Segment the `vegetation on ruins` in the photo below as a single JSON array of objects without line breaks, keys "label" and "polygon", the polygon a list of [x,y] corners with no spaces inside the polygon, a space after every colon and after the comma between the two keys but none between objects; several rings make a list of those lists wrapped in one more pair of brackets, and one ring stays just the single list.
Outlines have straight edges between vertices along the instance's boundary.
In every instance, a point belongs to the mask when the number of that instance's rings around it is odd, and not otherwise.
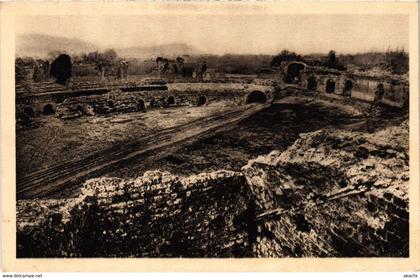
[{"label": "vegetation on ruins", "polygon": [[[156,73],[171,73],[188,77],[192,76],[192,72],[200,73],[205,68],[216,72],[228,74],[243,74],[252,75],[265,72],[272,73],[284,62],[291,61],[300,61],[312,66],[324,66],[344,71],[348,65],[354,65],[365,70],[377,69],[387,71],[396,74],[407,74],[409,67],[409,54],[402,49],[389,50],[385,52],[372,52],[352,54],[340,54],[332,50],[327,54],[314,54],[302,55],[285,49],[276,55],[242,55],[236,54],[214,55],[186,55],[174,57],[160,57],[148,59],[126,58],[119,57],[115,49],[109,49],[102,52],[94,51],[77,55],[66,54],[71,57],[73,76],[111,76],[120,77],[130,75],[148,75]],[[35,82],[47,81],[50,76],[50,63],[60,55],[66,52],[53,51],[49,53],[47,59],[39,59],[31,57],[17,57],[15,62],[16,82],[22,84],[28,81]]]},{"label": "vegetation on ruins", "polygon": [[390,70],[393,74],[406,74],[409,69],[409,54],[403,49],[397,49],[395,50],[389,50],[385,52],[372,52],[352,54],[340,55],[339,58],[344,64],[353,64],[360,67],[369,68],[376,65],[386,70]]},{"label": "vegetation on ruins", "polygon": [[281,66],[281,63],[285,61],[302,61],[303,63],[304,59],[302,57],[294,52],[291,52],[287,50],[282,50],[280,53],[273,57],[272,61],[271,62],[271,67],[277,67]]},{"label": "vegetation on ruins", "polygon": [[16,83],[19,83],[24,81],[27,74],[27,70],[25,68],[25,63],[24,59],[20,58],[17,58],[15,61],[15,79]]},{"label": "vegetation on ruins", "polygon": [[65,54],[62,54],[56,58],[51,64],[51,67],[50,72],[51,76],[55,78],[57,83],[64,85],[68,79],[72,76],[72,68],[71,59],[69,55]]},{"label": "vegetation on ruins", "polygon": [[341,70],[346,70],[346,69],[343,64],[340,63],[336,55],[336,53],[334,50],[330,50],[325,60],[327,61],[323,64],[323,65],[327,67],[336,69]]},{"label": "vegetation on ruins", "polygon": [[109,72],[115,67],[117,62],[118,62],[118,56],[114,49],[109,49],[107,50],[106,50],[102,53],[97,51],[88,53],[89,54],[83,54],[81,55],[82,63],[89,64],[93,64],[95,65],[95,69],[103,76],[108,72]]}]

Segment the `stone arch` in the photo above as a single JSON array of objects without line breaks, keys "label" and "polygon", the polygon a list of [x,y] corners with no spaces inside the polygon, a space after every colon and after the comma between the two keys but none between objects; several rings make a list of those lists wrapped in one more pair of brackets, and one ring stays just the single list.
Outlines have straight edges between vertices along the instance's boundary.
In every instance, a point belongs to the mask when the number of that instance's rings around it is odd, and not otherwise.
[{"label": "stone arch", "polygon": [[142,111],[146,110],[145,103],[143,99],[138,99],[137,103],[137,107],[138,111]]},{"label": "stone arch", "polygon": [[330,79],[328,80],[327,80],[325,88],[325,92],[329,94],[331,94],[335,92],[335,90],[336,84],[334,80]]},{"label": "stone arch", "polygon": [[174,96],[170,96],[166,99],[168,100],[166,101],[169,106],[170,104],[170,106],[175,104],[175,100]]},{"label": "stone arch", "polygon": [[33,111],[32,107],[28,106],[24,108],[24,113],[27,117],[31,118],[34,117],[34,109]]},{"label": "stone arch", "polygon": [[107,103],[108,107],[110,108],[114,108],[115,106],[114,107],[114,102],[112,100],[108,100]]},{"label": "stone arch", "polygon": [[55,114],[55,110],[53,105],[51,104],[47,104],[43,107],[42,114],[45,115],[50,115]]},{"label": "stone arch", "polygon": [[317,89],[317,84],[318,86],[316,78],[313,76],[312,76],[307,79],[307,90],[312,91],[316,91]]},{"label": "stone arch", "polygon": [[300,63],[290,63],[287,67],[287,73],[285,78],[285,82],[288,83],[296,83],[299,81],[300,77],[300,72],[305,68],[304,64]]},{"label": "stone arch", "polygon": [[157,105],[156,100],[154,97],[151,97],[149,101],[149,103],[148,107],[151,108],[155,107]]},{"label": "stone arch", "polygon": [[343,91],[343,95],[350,96],[351,94],[351,92],[353,88],[353,81],[349,79],[350,80],[346,80],[344,84]]},{"label": "stone arch", "polygon": [[248,95],[247,98],[246,103],[265,103],[267,101],[267,97],[266,96],[263,92],[259,91],[254,91]]},{"label": "stone arch", "polygon": [[374,100],[377,101],[381,101],[383,97],[385,92],[384,85],[381,83],[379,83],[376,88],[375,92],[375,96]]},{"label": "stone arch", "polygon": [[160,107],[166,107],[167,105],[166,99],[164,97],[160,97],[162,98],[159,98],[158,105]]},{"label": "stone arch", "polygon": [[199,96],[197,100],[197,106],[202,106],[206,104],[207,102],[207,98],[204,96]]},{"label": "stone arch", "polygon": [[81,115],[83,115],[85,113],[83,107],[81,105],[77,105],[76,110],[77,108],[77,112]]}]

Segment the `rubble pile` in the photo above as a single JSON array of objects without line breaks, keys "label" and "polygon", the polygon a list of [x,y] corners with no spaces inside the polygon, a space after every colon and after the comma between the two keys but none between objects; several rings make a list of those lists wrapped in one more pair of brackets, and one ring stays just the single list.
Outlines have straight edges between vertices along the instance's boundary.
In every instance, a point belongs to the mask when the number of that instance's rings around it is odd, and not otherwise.
[{"label": "rubble pile", "polygon": [[357,256],[408,256],[408,181],[409,177],[408,140],[408,123],[406,120],[401,126],[388,128],[373,134],[328,130],[321,130],[303,135],[284,153],[274,152],[251,161],[243,169],[244,174],[256,200],[258,225],[258,235],[253,247],[255,255],[260,257],[309,256],[307,257],[340,256],[348,257]]}]

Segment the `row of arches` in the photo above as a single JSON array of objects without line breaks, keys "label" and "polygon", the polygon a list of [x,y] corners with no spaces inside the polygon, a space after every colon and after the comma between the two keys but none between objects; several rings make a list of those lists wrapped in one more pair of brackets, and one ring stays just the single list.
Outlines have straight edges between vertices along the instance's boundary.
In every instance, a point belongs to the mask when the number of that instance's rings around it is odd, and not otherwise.
[{"label": "row of arches", "polygon": [[[348,79],[344,83],[342,91],[342,94],[346,96],[351,96],[351,93],[354,87],[354,84],[352,80]],[[331,94],[336,93],[336,83],[337,82],[332,79],[328,79],[325,83],[325,91],[327,94]],[[307,90],[312,91],[316,91],[318,88],[318,83],[315,77],[312,76],[307,79]],[[375,93],[375,100],[379,100],[383,98],[384,92],[384,86],[381,82],[376,86]]]},{"label": "row of arches", "polygon": [[[51,104],[47,104],[42,107],[41,115],[51,115],[55,114],[55,106]],[[176,104],[174,95],[167,98],[160,98],[160,102],[164,104],[164,106],[172,106]],[[30,106],[26,106],[23,110],[24,116],[31,118],[35,116],[35,110]],[[142,99],[136,100],[137,110],[140,111],[146,111],[146,102]],[[196,105],[201,106],[205,105],[208,101],[205,96],[199,96],[196,100]],[[80,115],[86,114],[86,110],[83,105],[77,105],[76,110]],[[107,100],[106,105],[111,109],[115,109],[115,104],[113,100]],[[150,101],[151,105],[149,106],[153,107],[157,106],[157,101],[152,97]]]},{"label": "row of arches", "polygon": [[[55,114],[55,109],[53,105],[51,104],[46,104],[42,109],[42,115],[51,115]],[[28,106],[25,106],[23,112],[27,117],[34,117],[35,115],[35,113],[32,107]]]},{"label": "row of arches", "polygon": [[[335,93],[336,91],[336,82],[332,79],[328,79],[325,84],[325,92],[329,94]],[[307,83],[307,90],[312,91],[316,91],[318,88],[318,82],[315,77],[312,76],[308,78]],[[353,88],[353,81],[349,79],[345,81],[343,88],[343,95],[351,95],[351,92]]]}]

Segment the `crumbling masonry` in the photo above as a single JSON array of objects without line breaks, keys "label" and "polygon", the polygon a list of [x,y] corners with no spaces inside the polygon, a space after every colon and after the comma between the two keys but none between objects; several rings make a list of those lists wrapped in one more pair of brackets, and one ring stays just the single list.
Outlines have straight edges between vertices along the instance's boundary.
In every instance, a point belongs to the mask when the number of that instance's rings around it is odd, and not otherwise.
[{"label": "crumbling masonry", "polygon": [[78,198],[73,199],[19,200],[17,207],[17,257],[263,257],[277,257],[294,256],[301,257],[408,256],[408,178],[408,121],[401,125],[370,134],[329,130],[322,130],[302,135],[294,144],[282,153],[275,151],[251,161],[239,173],[223,170],[186,177],[178,177],[166,172],[151,171],[136,179],[98,178],[86,182]]}]

